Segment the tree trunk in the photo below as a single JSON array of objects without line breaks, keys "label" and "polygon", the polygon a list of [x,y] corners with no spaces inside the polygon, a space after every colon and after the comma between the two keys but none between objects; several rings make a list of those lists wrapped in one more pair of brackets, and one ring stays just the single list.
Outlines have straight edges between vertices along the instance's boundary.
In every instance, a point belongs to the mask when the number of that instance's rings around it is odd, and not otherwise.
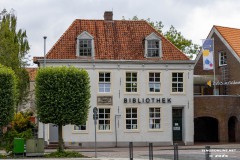
[{"label": "tree trunk", "polygon": [[59,152],[63,152],[64,151],[64,147],[62,133],[62,125],[58,125],[58,137],[59,147],[58,148]]}]

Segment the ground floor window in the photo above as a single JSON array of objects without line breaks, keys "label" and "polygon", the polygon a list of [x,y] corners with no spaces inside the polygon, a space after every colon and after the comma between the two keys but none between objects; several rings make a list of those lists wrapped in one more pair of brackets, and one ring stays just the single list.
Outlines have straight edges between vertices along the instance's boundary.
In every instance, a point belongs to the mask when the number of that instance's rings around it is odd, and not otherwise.
[{"label": "ground floor window", "polygon": [[98,112],[99,116],[98,121],[98,129],[101,130],[110,130],[110,108],[99,108]]},{"label": "ground floor window", "polygon": [[161,123],[160,109],[161,108],[149,108],[149,128],[152,129],[159,129],[161,128],[160,121]]},{"label": "ground floor window", "polygon": [[126,108],[126,129],[130,130],[134,129],[138,129],[137,122],[137,117],[138,119],[137,114],[137,108]]},{"label": "ground floor window", "polygon": [[86,131],[86,123],[83,125],[74,125],[74,130],[77,131]]}]

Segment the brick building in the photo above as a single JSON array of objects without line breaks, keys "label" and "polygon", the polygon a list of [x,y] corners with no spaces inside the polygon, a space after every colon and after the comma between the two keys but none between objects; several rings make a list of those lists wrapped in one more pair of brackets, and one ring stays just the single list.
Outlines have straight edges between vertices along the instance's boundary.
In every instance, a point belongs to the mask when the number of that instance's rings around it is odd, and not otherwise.
[{"label": "brick building", "polygon": [[[202,142],[206,141],[221,142],[239,142],[240,140],[240,69],[240,29],[231,28],[218,26],[213,26],[207,38],[213,38],[214,42],[215,77],[215,83],[213,83],[214,77],[213,70],[203,70],[203,58],[201,53],[197,56],[194,71],[194,109],[195,141],[199,141]],[[214,93],[214,85],[215,87],[215,96]]]},{"label": "brick building", "polygon": [[[64,66],[72,65],[76,67],[86,69],[90,76],[91,94],[90,107],[87,124],[79,126],[69,125],[63,127],[63,138],[66,146],[75,146],[90,147],[94,145],[94,133],[93,108],[97,106],[99,117],[97,124],[97,128],[98,146],[127,146],[130,141],[134,142],[134,145],[145,146],[150,142],[154,142],[154,145],[170,145],[177,140],[187,145],[193,144],[193,71],[194,61],[192,61],[163,36],[153,28],[145,21],[117,20],[113,20],[113,12],[105,12],[104,20],[83,20],[79,19],[75,20],[46,55],[46,66]],[[44,137],[46,142],[50,143],[58,140],[56,128],[53,124],[41,124],[39,127],[39,137]],[[35,57],[34,60],[41,68],[44,63],[43,57]]]}]

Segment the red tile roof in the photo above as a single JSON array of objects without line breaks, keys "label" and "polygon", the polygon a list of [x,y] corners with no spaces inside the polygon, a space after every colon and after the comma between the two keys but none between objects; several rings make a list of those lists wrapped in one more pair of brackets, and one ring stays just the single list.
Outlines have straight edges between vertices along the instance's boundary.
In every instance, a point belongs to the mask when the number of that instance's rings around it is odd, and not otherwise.
[{"label": "red tile roof", "polygon": [[76,39],[83,31],[87,31],[89,33],[94,37],[95,55],[95,59],[108,60],[160,60],[160,58],[152,58],[152,59],[144,57],[144,38],[149,35],[153,32],[157,34],[162,40],[162,46],[163,56],[162,60],[190,60],[187,56],[178,49],[169,41],[159,33],[145,21],[117,20],[112,21],[96,20],[82,20],[76,19],[70,26],[50,50],[47,54],[47,59],[80,59],[76,55]]},{"label": "red tile roof", "polygon": [[214,25],[216,26],[214,26],[217,30],[227,42],[240,58],[240,29],[226,27],[218,26]]}]

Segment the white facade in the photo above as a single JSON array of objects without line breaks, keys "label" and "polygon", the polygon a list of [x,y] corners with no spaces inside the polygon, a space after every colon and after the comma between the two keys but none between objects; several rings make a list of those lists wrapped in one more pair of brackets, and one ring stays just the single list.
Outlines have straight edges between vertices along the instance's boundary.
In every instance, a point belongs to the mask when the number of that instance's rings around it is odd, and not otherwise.
[{"label": "white facade", "polygon": [[[89,109],[88,120],[86,123],[86,130],[74,130],[74,125],[68,125],[63,127],[63,138],[65,145],[70,146],[93,147],[95,138],[93,114],[93,107],[110,109],[110,118],[106,118],[108,123],[110,119],[110,129],[109,125],[105,126],[107,130],[100,130],[99,120],[97,124],[97,146],[113,147],[114,146],[127,146],[129,142],[133,142],[135,146],[145,146],[152,141],[154,145],[169,145],[173,144],[173,129],[176,130],[180,129],[182,135],[180,135],[181,141],[188,145],[193,144],[194,130],[194,125],[193,118],[194,114],[193,109],[193,61],[160,61],[156,62],[150,61],[111,61],[95,60],[91,61],[69,60],[51,60],[47,59],[47,66],[54,66],[71,65],[79,68],[83,68],[87,70],[89,74],[91,83],[91,108]],[[110,72],[110,93],[99,93],[99,72]],[[132,93],[126,92],[126,74],[131,72],[137,73],[137,92]],[[154,93],[149,91],[149,73],[160,73],[160,92],[156,92]],[[172,77],[173,73],[182,73],[183,77],[183,92],[172,92]],[[160,118],[158,115],[157,119],[160,120],[160,125],[156,124],[154,129],[150,129],[150,123],[152,124],[154,120],[150,120],[150,108],[156,108],[158,114],[158,109],[160,109]],[[54,141],[51,135],[57,136],[56,133],[53,133],[49,124],[45,124],[45,133],[44,137],[47,142]],[[173,122],[173,109],[182,109],[182,117],[181,115],[182,124],[183,125]],[[128,122],[126,120],[126,108],[136,108],[137,112],[137,118],[130,118]],[[39,125],[39,137],[43,137],[43,129],[42,125]],[[131,122],[132,129],[126,129],[126,123],[128,123]],[[40,64],[42,64],[44,60],[39,60]],[[135,120],[137,120],[137,125],[134,124]]]}]

